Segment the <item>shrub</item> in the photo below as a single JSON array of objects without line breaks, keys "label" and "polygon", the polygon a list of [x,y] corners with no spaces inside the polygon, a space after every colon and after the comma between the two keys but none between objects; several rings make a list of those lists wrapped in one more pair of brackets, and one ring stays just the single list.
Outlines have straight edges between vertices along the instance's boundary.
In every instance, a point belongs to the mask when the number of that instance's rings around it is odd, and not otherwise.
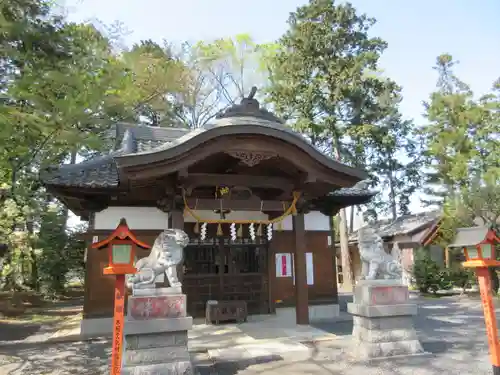
[{"label": "shrub", "polygon": [[456,265],[449,269],[449,276],[451,283],[452,281],[453,286],[457,287],[462,288],[462,293],[464,293],[466,289],[471,287],[471,285],[475,283],[475,274],[473,270],[465,268],[460,265]]},{"label": "shrub", "polygon": [[449,271],[440,266],[438,263],[431,259],[430,254],[422,249],[417,251],[414,263],[412,269],[412,277],[414,283],[420,292],[425,293],[431,292],[435,294],[438,290],[449,289],[453,286],[450,278]]}]

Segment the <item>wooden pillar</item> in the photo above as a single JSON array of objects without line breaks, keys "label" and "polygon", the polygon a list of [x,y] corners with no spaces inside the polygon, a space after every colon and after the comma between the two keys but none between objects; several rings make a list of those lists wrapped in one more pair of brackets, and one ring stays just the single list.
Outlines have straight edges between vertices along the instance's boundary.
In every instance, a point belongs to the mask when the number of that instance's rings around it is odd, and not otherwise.
[{"label": "wooden pillar", "polygon": [[176,209],[176,210],[171,211],[170,216],[171,228],[174,229],[179,229],[184,230],[184,221],[183,210]]},{"label": "wooden pillar", "polygon": [[[86,256],[85,263],[84,288],[83,318],[85,319],[88,315],[92,308],[91,293],[90,287],[92,287],[91,278],[95,262],[94,251],[91,247],[93,240],[94,234],[88,238],[90,239],[85,241],[86,245],[86,249],[85,252]],[[87,232],[93,232],[95,225],[95,214],[91,213],[89,216],[89,220]]]},{"label": "wooden pillar", "polygon": [[297,213],[297,215],[293,217],[293,229],[295,238],[294,259],[295,290],[296,304],[296,324],[306,325],[309,324],[308,295],[308,290],[306,268],[306,259],[305,255],[306,251],[305,228],[304,213]]},{"label": "wooden pillar", "polygon": [[[171,211],[170,216],[170,226],[168,226],[172,229],[179,229],[184,230],[184,215],[183,210],[179,209],[175,209]],[[184,269],[184,259],[177,267],[177,272],[178,278],[181,283],[183,283]]]}]

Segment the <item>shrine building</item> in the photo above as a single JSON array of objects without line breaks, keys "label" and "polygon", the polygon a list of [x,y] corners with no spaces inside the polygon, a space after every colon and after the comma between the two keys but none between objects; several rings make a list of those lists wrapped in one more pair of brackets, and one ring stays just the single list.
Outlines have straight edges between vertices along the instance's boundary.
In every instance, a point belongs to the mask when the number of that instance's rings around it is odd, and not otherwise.
[{"label": "shrine building", "polygon": [[[40,173],[40,178],[47,190],[61,201],[74,213],[89,222],[82,331],[96,322],[107,322],[113,314],[113,277],[102,275],[108,261],[106,251],[91,249],[90,244],[108,236],[123,217],[138,239],[150,245],[162,230],[168,228],[183,228],[190,238],[181,272],[183,291],[187,296],[187,312],[194,317],[204,316],[207,300],[245,300],[250,314],[277,314],[295,310],[297,324],[308,324],[311,319],[338,315],[338,301],[335,248],[332,244],[332,218],[340,208],[368,202],[374,194],[352,186],[368,177],[365,172],[345,165],[321,153],[309,141],[266,110],[251,95],[215,118],[211,123],[195,130],[118,124],[113,129],[114,148],[107,154],[76,164],[48,168]],[[139,257],[149,255],[145,249]]]}]

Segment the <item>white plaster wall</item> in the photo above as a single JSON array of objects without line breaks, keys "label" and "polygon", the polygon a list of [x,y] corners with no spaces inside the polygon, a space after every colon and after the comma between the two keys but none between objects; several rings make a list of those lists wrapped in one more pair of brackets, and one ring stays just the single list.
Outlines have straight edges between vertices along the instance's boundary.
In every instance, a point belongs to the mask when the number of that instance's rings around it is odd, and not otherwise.
[{"label": "white plaster wall", "polygon": [[[305,230],[326,231],[330,231],[329,218],[319,212],[311,212],[305,215]],[[226,220],[267,220],[269,216],[260,212],[254,211],[234,211],[226,215]],[[197,210],[194,213],[202,220],[215,220],[220,219],[220,215],[212,212],[213,211]],[[293,230],[292,218],[291,216],[287,216],[282,223],[282,230]],[[196,221],[191,214],[187,213],[184,215],[185,222],[194,222]],[[274,224],[274,228],[277,229],[278,224]]]},{"label": "white plaster wall", "polygon": [[[316,211],[312,211],[305,215],[305,229],[313,231],[330,231],[329,217],[322,214],[322,213]],[[293,228],[292,220],[292,216],[288,216],[283,220],[282,224],[283,230],[292,230]],[[276,230],[277,224],[274,225]]]},{"label": "white plaster wall", "polygon": [[[226,220],[268,220],[268,215],[262,213],[257,211],[234,211],[226,214]],[[214,213],[213,211],[205,210],[193,210],[196,215],[202,220],[216,220],[220,219],[220,214]],[[187,211],[184,216],[185,222],[196,222],[196,219]]]},{"label": "white plaster wall", "polygon": [[[152,207],[110,207],[95,214],[95,229],[107,230],[111,229],[115,229],[122,217],[126,219],[128,224],[131,229],[136,230],[166,229],[168,225],[168,214],[163,212],[156,208]],[[317,231],[329,231],[329,218],[319,212],[311,212],[305,215],[305,229]],[[235,211],[226,215],[226,220],[267,220],[268,216],[260,212],[254,211]],[[195,213],[202,220],[212,220],[219,219],[220,215],[208,210],[196,210]],[[292,217],[288,216],[282,221],[282,230],[293,230]],[[190,213],[186,212],[184,216],[185,222],[195,222],[196,220]],[[277,228],[277,224],[275,224],[275,229]]]},{"label": "white plaster wall", "polygon": [[125,218],[130,229],[135,230],[147,230],[166,229],[168,226],[168,214],[154,207],[110,207],[95,214],[94,228],[100,230],[111,230],[116,228],[121,218]]}]

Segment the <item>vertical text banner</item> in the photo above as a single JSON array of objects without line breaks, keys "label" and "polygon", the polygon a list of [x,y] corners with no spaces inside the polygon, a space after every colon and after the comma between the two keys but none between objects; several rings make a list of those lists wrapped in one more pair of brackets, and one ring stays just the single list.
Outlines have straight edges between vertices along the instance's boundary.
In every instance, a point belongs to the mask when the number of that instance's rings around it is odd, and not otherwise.
[{"label": "vertical text banner", "polygon": [[113,327],[113,334],[111,366],[111,375],[121,375],[122,356],[122,352],[124,320],[124,304],[125,300],[124,296],[125,290],[125,275],[116,275],[115,288],[114,314]]},{"label": "vertical text banner", "polygon": [[291,277],[292,275],[292,265],[291,254],[289,253],[277,253],[275,257],[276,269],[276,276],[279,277]]}]

